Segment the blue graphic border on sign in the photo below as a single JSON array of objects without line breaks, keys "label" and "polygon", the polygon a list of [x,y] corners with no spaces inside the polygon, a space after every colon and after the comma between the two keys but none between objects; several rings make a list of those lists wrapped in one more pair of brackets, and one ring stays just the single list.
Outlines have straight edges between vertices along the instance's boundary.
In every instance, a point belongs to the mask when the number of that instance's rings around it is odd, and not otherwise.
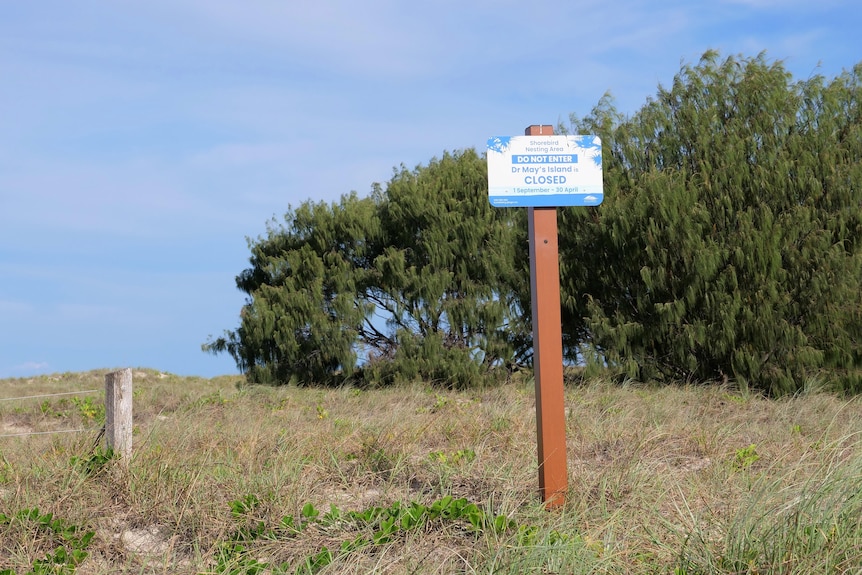
[{"label": "blue graphic border on sign", "polygon": [[596,206],[602,203],[603,199],[603,194],[549,194],[551,195],[517,196],[494,196],[490,198],[491,205],[495,207],[550,207],[573,206]]},{"label": "blue graphic border on sign", "polygon": [[487,139],[488,183],[489,203],[495,207],[540,207],[597,206],[603,202],[603,176],[601,152],[601,138],[589,135],[543,135],[539,136],[498,136]]}]

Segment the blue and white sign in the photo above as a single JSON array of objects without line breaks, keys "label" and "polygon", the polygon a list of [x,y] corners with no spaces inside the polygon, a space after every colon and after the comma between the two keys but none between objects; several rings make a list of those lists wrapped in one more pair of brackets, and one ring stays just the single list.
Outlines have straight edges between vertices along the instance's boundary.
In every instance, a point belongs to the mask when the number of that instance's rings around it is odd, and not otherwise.
[{"label": "blue and white sign", "polygon": [[580,135],[492,137],[488,140],[487,151],[489,190],[489,201],[493,207],[546,207],[569,206],[596,206],[603,201],[603,180],[601,150],[601,140],[598,136]]}]

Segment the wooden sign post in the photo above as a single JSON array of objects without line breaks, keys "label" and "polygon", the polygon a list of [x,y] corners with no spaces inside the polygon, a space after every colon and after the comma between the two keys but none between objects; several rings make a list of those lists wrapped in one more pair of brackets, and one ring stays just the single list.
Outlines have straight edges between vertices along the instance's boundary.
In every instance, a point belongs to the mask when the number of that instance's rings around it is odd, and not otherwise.
[{"label": "wooden sign post", "polygon": [[[564,401],[559,259],[557,221],[557,211],[555,207],[529,207],[528,212],[528,232],[529,236],[533,342],[536,404],[539,483],[542,499],[547,508],[554,508],[565,504],[568,487]],[[553,135],[553,126],[530,125],[525,131],[525,135]]]},{"label": "wooden sign post", "polygon": [[559,259],[557,217],[557,206],[597,206],[603,201],[603,175],[601,157],[601,139],[593,135],[554,135],[553,126],[531,125],[525,131],[525,136],[497,136],[489,138],[487,151],[489,200],[492,206],[501,208],[527,207],[530,254],[532,321],[537,423],[538,468],[540,492],[547,509],[565,504],[568,486],[567,477]]}]

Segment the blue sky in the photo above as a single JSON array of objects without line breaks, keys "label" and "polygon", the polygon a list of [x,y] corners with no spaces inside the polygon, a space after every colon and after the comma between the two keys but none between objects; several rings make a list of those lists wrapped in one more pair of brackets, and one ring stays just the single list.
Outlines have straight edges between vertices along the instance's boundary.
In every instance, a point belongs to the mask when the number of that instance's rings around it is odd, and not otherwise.
[{"label": "blue sky", "polygon": [[764,50],[801,79],[817,73],[832,77],[862,60],[862,8],[857,0],[756,0],[575,2],[559,0],[445,0],[289,1],[165,0],[131,1],[0,0],[0,378],[115,367],[148,367],[186,375],[214,376],[238,371],[229,356],[212,356],[199,351],[207,337],[237,326],[244,295],[235,288],[234,278],[248,263],[247,239],[264,233],[267,220],[308,199],[332,201],[353,190],[365,195],[374,182],[387,182],[395,165],[413,167],[449,150],[479,147],[492,135],[520,135],[529,123],[555,124],[572,113],[583,115],[609,90],[623,113],[633,113],[686,63],[695,63],[707,48],[751,57]]}]

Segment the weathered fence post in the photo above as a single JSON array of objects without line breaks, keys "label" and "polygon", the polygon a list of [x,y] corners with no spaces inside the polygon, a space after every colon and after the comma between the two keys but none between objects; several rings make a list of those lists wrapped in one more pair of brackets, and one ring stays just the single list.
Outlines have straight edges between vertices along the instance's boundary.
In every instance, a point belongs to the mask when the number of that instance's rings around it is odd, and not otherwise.
[{"label": "weathered fence post", "polygon": [[105,433],[108,448],[113,450],[122,460],[128,461],[131,455],[132,447],[132,405],[133,393],[132,372],[129,368],[105,374],[105,392],[106,412]]}]

